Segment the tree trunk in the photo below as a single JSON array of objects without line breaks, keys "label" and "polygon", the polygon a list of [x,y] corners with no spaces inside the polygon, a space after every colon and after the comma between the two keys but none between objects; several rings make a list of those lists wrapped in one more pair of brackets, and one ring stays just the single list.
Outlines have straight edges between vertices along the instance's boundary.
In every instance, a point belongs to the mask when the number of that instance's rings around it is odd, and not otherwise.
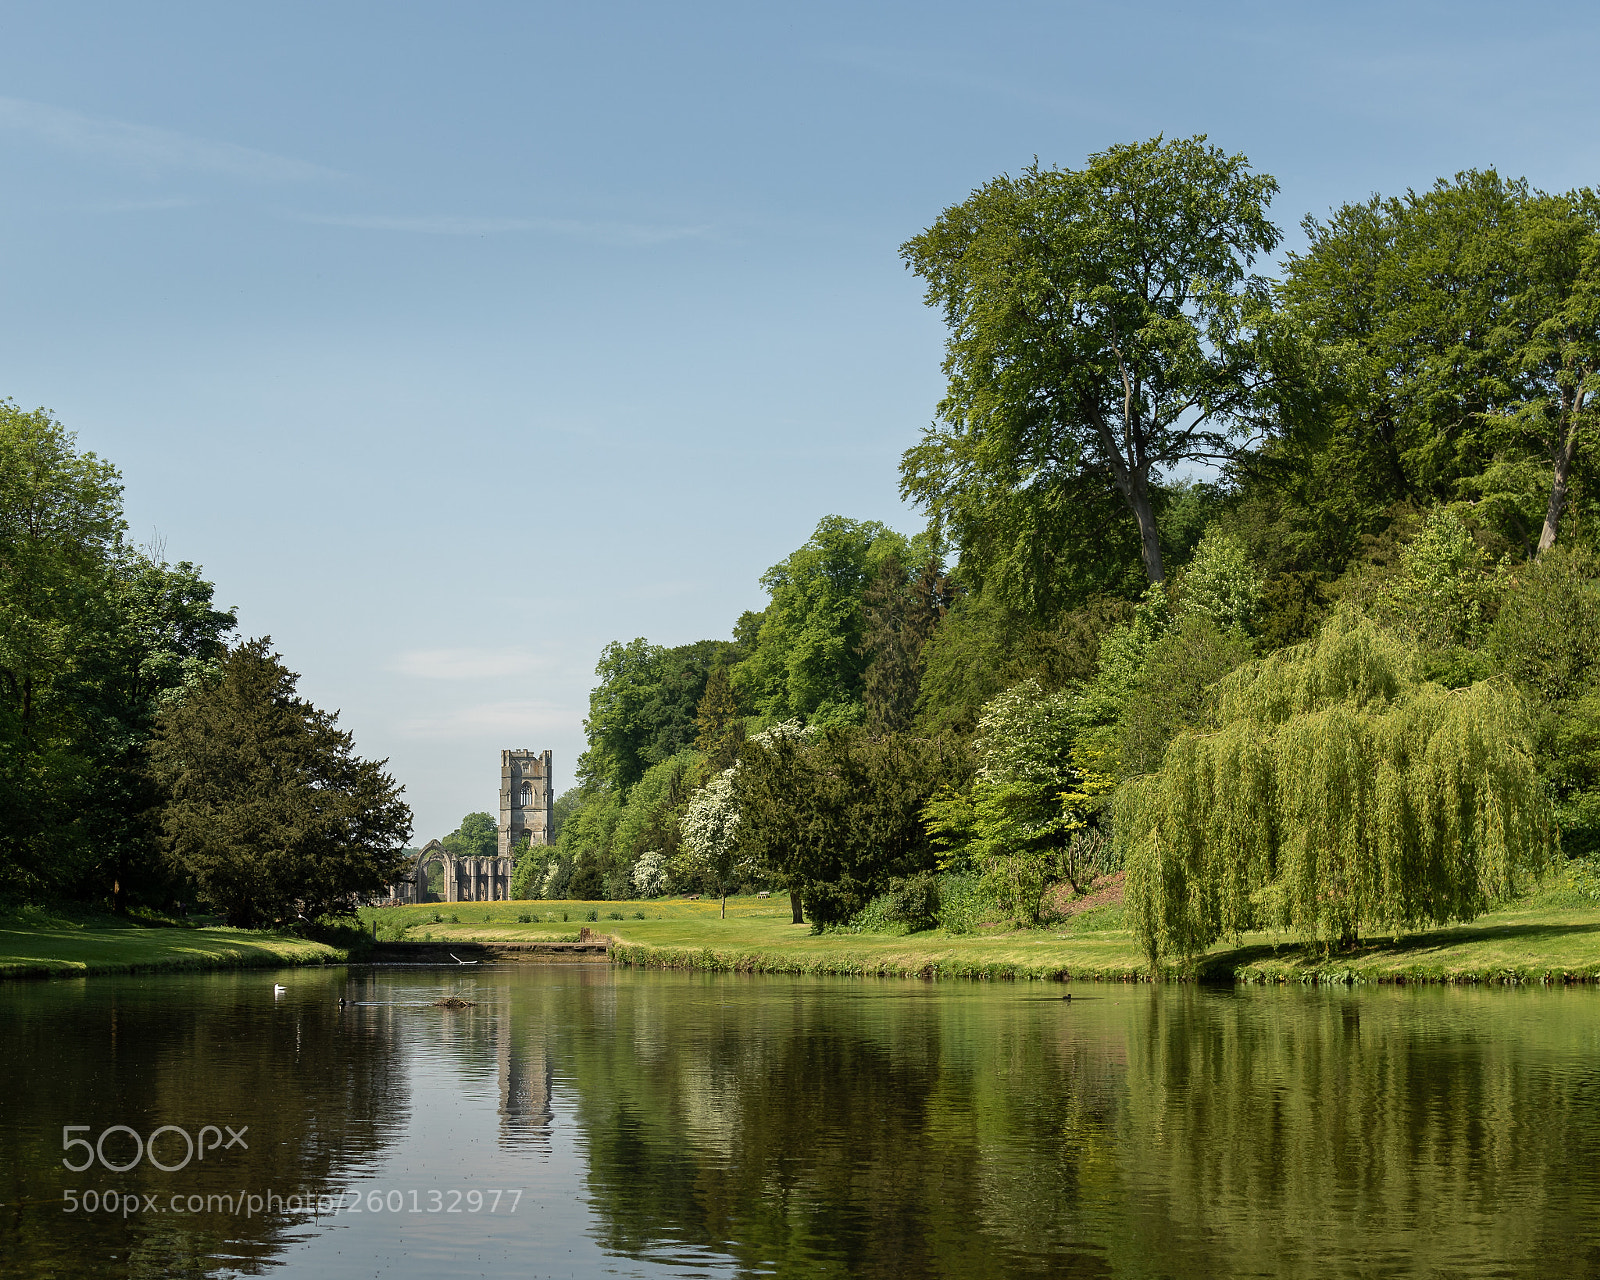
[{"label": "tree trunk", "polygon": [[1141,463],[1142,447],[1139,442],[1130,442],[1133,460],[1124,454],[1105,415],[1096,415],[1095,424],[1105,458],[1111,468],[1114,482],[1130,508],[1140,533],[1142,561],[1150,583],[1160,583],[1165,579],[1158,532],[1149,496],[1148,477],[1148,464]]},{"label": "tree trunk", "polygon": [[726,917],[726,890],[724,890],[721,897],[721,913],[720,918],[725,919]]},{"label": "tree trunk", "polygon": [[789,890],[792,912],[792,924],[804,924],[801,899],[798,889],[791,886]]},{"label": "tree trunk", "polygon": [[1559,523],[1567,498],[1570,475],[1576,452],[1578,432],[1576,422],[1571,422],[1564,433],[1565,439],[1554,453],[1554,473],[1547,511],[1537,550],[1540,555],[1556,543]]},{"label": "tree trunk", "polygon": [[1147,476],[1142,470],[1135,470],[1130,473],[1127,500],[1139,529],[1141,544],[1141,558],[1149,580],[1152,584],[1164,582],[1164,569],[1159,541],[1159,533],[1150,500]]}]

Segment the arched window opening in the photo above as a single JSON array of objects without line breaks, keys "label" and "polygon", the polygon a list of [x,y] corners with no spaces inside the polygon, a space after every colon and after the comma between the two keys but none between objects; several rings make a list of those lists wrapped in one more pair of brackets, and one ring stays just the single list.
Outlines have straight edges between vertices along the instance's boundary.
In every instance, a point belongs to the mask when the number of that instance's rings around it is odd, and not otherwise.
[{"label": "arched window opening", "polygon": [[531,784],[525,781],[522,785],[520,796],[520,807],[526,808],[530,806],[532,802],[532,791]]}]

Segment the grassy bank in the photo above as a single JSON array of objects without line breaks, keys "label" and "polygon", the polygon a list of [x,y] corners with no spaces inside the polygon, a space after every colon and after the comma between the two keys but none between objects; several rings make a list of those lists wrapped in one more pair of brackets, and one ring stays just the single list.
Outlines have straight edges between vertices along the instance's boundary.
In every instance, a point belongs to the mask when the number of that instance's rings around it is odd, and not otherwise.
[{"label": "grassy bank", "polygon": [[144,927],[116,917],[78,916],[33,907],[0,918],[0,978],[27,978],[342,963],[346,953],[332,946],[286,936],[225,928]]},{"label": "grassy bank", "polygon": [[[674,899],[623,903],[551,902],[429,905],[363,912],[364,921],[386,938],[474,941],[523,941],[572,938],[584,923],[616,938],[613,961],[634,966],[777,973],[867,975],[998,980],[1145,981],[1155,976],[1116,906],[1091,911],[1053,928],[1017,931],[988,927],[976,934],[952,935],[936,930],[907,935],[833,933],[817,935],[791,923],[787,901],[730,898],[727,919],[719,918],[718,903]],[[1532,982],[1600,980],[1600,901],[1564,882],[1470,923],[1399,938],[1376,937],[1347,952],[1325,955],[1261,933],[1211,948],[1193,972],[1165,964],[1159,977],[1229,982]]]}]

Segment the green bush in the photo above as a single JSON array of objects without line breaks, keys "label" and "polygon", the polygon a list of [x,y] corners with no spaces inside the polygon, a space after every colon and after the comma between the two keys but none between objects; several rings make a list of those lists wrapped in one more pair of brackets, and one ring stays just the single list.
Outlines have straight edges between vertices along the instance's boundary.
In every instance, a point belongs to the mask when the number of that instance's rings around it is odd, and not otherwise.
[{"label": "green bush", "polygon": [[599,918],[599,913],[597,908],[590,908],[585,914],[585,919],[590,922],[597,922]]},{"label": "green bush", "polygon": [[982,877],[975,874],[947,874],[940,876],[940,895],[939,924],[950,934],[965,934],[973,932],[980,924],[998,919],[1003,914],[1000,906],[985,887]]},{"label": "green bush", "polygon": [[518,916],[517,919],[519,923],[527,924],[532,922],[532,916],[526,912]]}]

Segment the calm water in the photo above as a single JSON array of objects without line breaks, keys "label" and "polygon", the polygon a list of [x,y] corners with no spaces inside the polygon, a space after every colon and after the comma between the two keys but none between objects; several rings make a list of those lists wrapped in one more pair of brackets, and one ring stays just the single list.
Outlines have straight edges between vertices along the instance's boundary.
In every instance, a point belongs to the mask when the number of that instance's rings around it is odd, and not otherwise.
[{"label": "calm water", "polygon": [[[1068,1004],[1057,987],[635,974],[594,964],[93,979],[0,986],[0,1272],[33,1276],[206,1276],[284,1272],[320,1277],[551,1276],[1600,1276],[1600,993],[1584,990],[1212,990],[1076,986]],[[474,1001],[468,1010],[434,1007],[447,994]]]}]

